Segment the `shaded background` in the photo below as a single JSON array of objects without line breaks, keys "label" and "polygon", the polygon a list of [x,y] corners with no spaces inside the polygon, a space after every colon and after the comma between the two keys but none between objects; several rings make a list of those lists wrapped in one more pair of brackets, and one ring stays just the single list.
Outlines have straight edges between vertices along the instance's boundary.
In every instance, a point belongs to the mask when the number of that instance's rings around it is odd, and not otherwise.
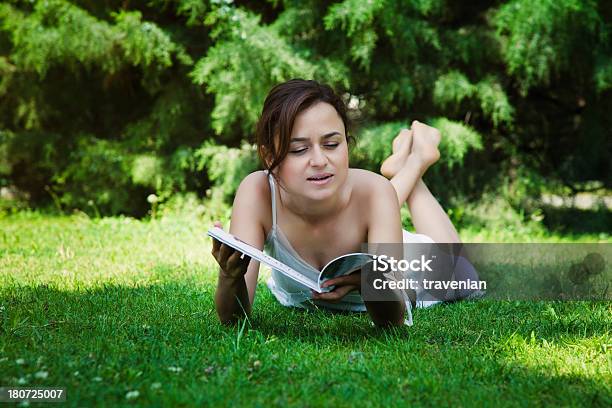
[{"label": "shaded background", "polygon": [[[0,6],[0,215],[31,207],[64,214],[79,210],[93,216],[124,214],[141,218],[178,208],[188,211],[203,207],[211,217],[227,217],[229,204],[242,177],[259,167],[251,137],[265,97],[271,86],[294,77],[313,78],[330,84],[344,97],[353,119],[357,143],[351,153],[351,166],[376,170],[390,151],[392,137],[415,118],[442,130],[441,161],[426,173],[426,182],[459,228],[499,228],[567,233],[595,233],[605,240],[612,229],[611,159],[612,121],[612,2],[601,0],[486,1],[464,2],[448,0],[324,1],[197,1],[193,0],[105,1],[4,1]],[[411,224],[406,210],[403,223]]]}]

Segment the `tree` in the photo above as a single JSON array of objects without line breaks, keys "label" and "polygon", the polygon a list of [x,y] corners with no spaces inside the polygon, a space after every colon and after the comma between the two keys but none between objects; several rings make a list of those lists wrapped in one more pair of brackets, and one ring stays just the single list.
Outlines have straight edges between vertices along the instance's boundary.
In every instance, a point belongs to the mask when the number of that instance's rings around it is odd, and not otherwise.
[{"label": "tree", "polygon": [[[564,186],[573,192],[591,188],[610,188],[610,123],[612,76],[612,52],[609,39],[612,8],[608,2],[588,0],[482,1],[465,4],[449,0],[400,0],[323,2],[308,0],[252,2],[176,0],[87,2],[83,1],[47,0],[43,1],[12,1],[0,5],[0,152],[3,156],[0,181],[30,192],[33,203],[43,203],[55,196],[62,207],[87,209],[93,206],[103,213],[143,214],[147,206],[145,198],[152,191],[166,198],[177,192],[196,191],[201,194],[212,184],[223,186],[223,197],[230,197],[242,175],[255,167],[251,147],[242,143],[250,138],[267,91],[276,83],[295,77],[312,78],[329,83],[343,94],[357,123],[358,144],[352,162],[374,170],[389,151],[392,134],[415,118],[437,124],[444,132],[443,163],[428,176],[435,191],[446,203],[459,196],[474,198],[505,183],[518,197]],[[244,160],[239,163],[217,159],[228,149]],[[232,174],[231,182],[222,179],[222,174]],[[227,172],[211,166],[229,166]]]}]

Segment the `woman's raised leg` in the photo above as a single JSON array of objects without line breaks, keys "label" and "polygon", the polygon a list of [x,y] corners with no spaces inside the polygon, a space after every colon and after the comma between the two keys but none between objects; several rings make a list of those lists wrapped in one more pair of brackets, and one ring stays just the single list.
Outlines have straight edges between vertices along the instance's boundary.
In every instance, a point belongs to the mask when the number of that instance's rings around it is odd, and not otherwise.
[{"label": "woman's raised leg", "polygon": [[393,153],[383,164],[381,171],[391,182],[395,188],[400,206],[405,202],[408,206],[416,232],[427,235],[436,242],[443,243],[459,243],[460,239],[456,230],[445,212],[422,180],[422,176],[429,167],[439,159],[438,145],[440,141],[440,135],[439,130],[414,120],[410,131],[402,131],[394,141]]}]

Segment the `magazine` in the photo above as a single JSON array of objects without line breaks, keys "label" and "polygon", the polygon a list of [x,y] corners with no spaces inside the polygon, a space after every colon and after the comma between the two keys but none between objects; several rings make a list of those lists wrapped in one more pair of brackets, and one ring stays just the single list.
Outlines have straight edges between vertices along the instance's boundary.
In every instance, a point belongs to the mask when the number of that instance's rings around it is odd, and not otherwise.
[{"label": "magazine", "polygon": [[315,281],[310,277],[308,277],[276,259],[268,255],[218,227],[214,227],[208,230],[208,235],[227,245],[260,262],[317,292],[330,292],[335,286],[321,287],[324,282],[335,277],[347,275],[358,270],[365,265],[373,261],[374,256],[366,253],[351,253],[340,256],[327,263],[321,270]]}]

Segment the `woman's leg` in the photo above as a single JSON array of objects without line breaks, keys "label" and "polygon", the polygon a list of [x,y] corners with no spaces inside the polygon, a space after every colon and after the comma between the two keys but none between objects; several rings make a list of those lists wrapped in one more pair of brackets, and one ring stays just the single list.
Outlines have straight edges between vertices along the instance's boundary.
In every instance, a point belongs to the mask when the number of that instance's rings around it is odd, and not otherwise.
[{"label": "woman's leg", "polygon": [[443,243],[459,243],[460,239],[456,230],[445,212],[422,180],[422,176],[429,167],[439,159],[438,145],[440,140],[440,134],[438,130],[414,120],[411,131],[402,131],[394,141],[394,152],[385,162],[381,168],[381,173],[388,177],[395,188],[400,205],[406,202],[408,206],[416,232],[428,235],[436,242]]},{"label": "woman's leg", "polygon": [[[460,239],[456,230],[445,212],[422,180],[422,176],[429,167],[439,159],[438,145],[440,140],[440,134],[436,129],[415,121],[410,132],[400,132],[393,145],[393,153],[385,162],[381,168],[381,173],[389,178],[396,191],[400,206],[405,202],[407,203],[416,231],[429,236],[437,243],[461,243]],[[451,253],[455,250],[452,269],[442,268],[428,278],[436,280],[451,280],[462,281],[467,280],[478,281],[479,277],[475,269],[465,258],[460,244],[459,248],[447,248]],[[432,299],[445,300],[456,300],[468,296],[472,291],[457,291],[450,293],[444,290],[440,293],[433,291],[428,292]]]}]

